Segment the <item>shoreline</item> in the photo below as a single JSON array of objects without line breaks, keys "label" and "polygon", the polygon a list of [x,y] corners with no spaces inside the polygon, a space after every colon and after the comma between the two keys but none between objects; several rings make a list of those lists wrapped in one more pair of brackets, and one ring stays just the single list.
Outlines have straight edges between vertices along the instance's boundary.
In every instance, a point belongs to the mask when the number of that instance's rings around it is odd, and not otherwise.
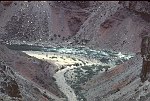
[{"label": "shoreline", "polygon": [[[31,56],[35,57],[39,59],[46,60],[48,62],[53,62],[59,69],[60,67],[60,66],[64,65],[65,66],[65,64],[69,64],[71,65],[77,63],[82,63],[81,67],[82,66],[85,66],[83,62],[87,63],[86,64],[87,66],[89,65],[96,64],[100,64],[104,65],[103,64],[94,59],[91,62],[91,59],[87,59],[84,57],[83,57],[84,59],[82,59],[82,61],[78,58],[83,58],[81,57],[77,56],[76,58],[75,55],[63,54],[53,52],[49,52],[33,51],[22,51],[25,53]],[[77,98],[76,94],[74,93],[74,89],[71,88],[66,81],[64,74],[66,71],[77,67],[78,66],[66,66],[66,68],[62,69],[60,69],[55,73],[53,77],[57,80],[55,81],[61,91],[67,96],[68,100],[69,101],[78,101]],[[54,60],[51,59],[53,58],[47,58],[50,57],[56,56],[58,58],[56,59],[60,61],[58,62]],[[61,61],[59,57],[62,57],[66,59],[66,61],[65,61]],[[65,63],[65,62],[67,62],[69,63]],[[85,62],[87,62],[88,60],[88,63]],[[46,56],[48,55],[48,57]],[[73,58],[74,56],[74,60]],[[64,63],[64,64],[62,63],[64,62]],[[71,59],[73,60],[70,60]]]}]

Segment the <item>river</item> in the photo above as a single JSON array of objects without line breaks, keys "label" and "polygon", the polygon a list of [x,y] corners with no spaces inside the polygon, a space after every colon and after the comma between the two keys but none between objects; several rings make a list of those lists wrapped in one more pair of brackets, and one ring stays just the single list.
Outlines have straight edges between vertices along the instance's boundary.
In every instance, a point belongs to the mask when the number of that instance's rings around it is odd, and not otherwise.
[{"label": "river", "polygon": [[[54,76],[56,79],[56,83],[62,92],[67,96],[68,100],[69,101],[86,101],[85,97],[84,99],[84,95],[80,90],[80,85],[87,82],[89,79],[101,72],[103,72],[106,70],[110,69],[115,66],[121,64],[134,56],[134,54],[123,54],[120,52],[118,53],[113,51],[107,50],[102,50],[98,51],[83,47],[44,47],[40,46],[26,45],[27,44],[21,45],[14,44],[12,45],[5,45],[9,48],[13,50],[15,50],[22,51],[31,56],[32,56],[36,57],[40,59],[44,58],[46,59],[47,57],[46,54],[50,55],[54,55],[54,52],[55,54],[56,60],[55,60],[52,58],[47,58],[52,60],[55,62],[57,60],[56,64],[59,66],[63,65],[66,67],[65,68],[60,70],[54,74]],[[63,58],[64,61],[61,60],[60,55],[64,57]],[[69,65],[71,66],[66,66]]]}]

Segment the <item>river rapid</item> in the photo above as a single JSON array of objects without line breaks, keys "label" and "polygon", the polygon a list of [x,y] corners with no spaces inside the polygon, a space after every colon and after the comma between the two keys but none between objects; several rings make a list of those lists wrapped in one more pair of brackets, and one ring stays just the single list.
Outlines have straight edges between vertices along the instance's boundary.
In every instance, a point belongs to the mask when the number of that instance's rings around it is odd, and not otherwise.
[{"label": "river rapid", "polygon": [[[135,55],[133,54],[124,54],[120,52],[116,52],[109,50],[102,50],[98,51],[83,47],[44,47],[40,46],[26,45],[27,44],[21,45],[14,44],[12,45],[5,45],[10,49],[20,51],[22,51],[31,56],[33,56],[40,59],[44,59],[52,61],[58,66],[63,66],[66,68],[58,70],[54,75],[55,80],[56,78],[56,83],[61,91],[67,96],[68,101],[86,101],[86,100],[83,93],[79,90],[81,90],[81,84],[83,84],[85,83],[95,75],[99,74],[97,73],[105,72],[105,71],[115,67],[117,65],[121,64],[130,59]],[[55,57],[56,58],[51,58],[51,57]]]}]

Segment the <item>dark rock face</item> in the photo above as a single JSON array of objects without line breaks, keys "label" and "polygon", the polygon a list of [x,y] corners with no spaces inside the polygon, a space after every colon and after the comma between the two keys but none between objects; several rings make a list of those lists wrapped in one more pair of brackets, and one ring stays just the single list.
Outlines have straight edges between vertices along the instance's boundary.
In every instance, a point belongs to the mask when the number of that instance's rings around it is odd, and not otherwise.
[{"label": "dark rock face", "polygon": [[[5,88],[6,94],[7,94],[11,97],[16,97],[21,98],[21,97],[20,93],[19,88],[15,80],[9,80],[11,81],[7,84],[9,85],[5,84],[7,85],[3,85],[4,90]],[[6,80],[6,82],[7,82],[7,81]]]},{"label": "dark rock face", "polygon": [[150,3],[147,1],[121,1],[118,3],[124,5],[122,6],[129,9],[136,10],[141,12],[145,12],[144,11],[148,13],[149,13],[150,9],[149,11],[149,7]]},{"label": "dark rock face", "polygon": [[148,36],[144,36],[143,38],[142,36],[141,49],[141,55],[143,59],[143,62],[141,74],[141,78],[142,82],[146,81],[148,77],[147,75],[150,71],[150,38]]},{"label": "dark rock face", "polygon": [[72,32],[72,35],[75,35],[78,30],[79,30],[82,23],[80,19],[75,17],[72,17],[68,22],[69,27]]},{"label": "dark rock face", "polygon": [[68,8],[73,9],[77,7],[81,8],[83,8],[81,9],[86,8],[90,6],[90,1],[55,1],[55,3],[54,1],[55,5],[60,5],[64,7],[64,8]]},{"label": "dark rock face", "polygon": [[[22,97],[22,95],[21,95],[19,87],[14,76],[14,72],[8,67],[7,66],[2,64],[1,62],[0,65],[0,90],[1,94],[8,95],[11,99],[12,98],[16,97],[14,98],[20,101],[21,101]],[[1,101],[3,99],[5,101],[5,99],[2,98]],[[3,95],[0,95],[0,97],[1,96]]]},{"label": "dark rock face", "polygon": [[150,20],[149,21],[150,13],[150,2],[146,1],[123,1],[119,4],[121,4],[126,8],[133,11],[134,12],[135,12],[140,15],[141,15],[141,17],[145,20],[149,22]]},{"label": "dark rock face", "polygon": [[13,2],[14,1],[0,1],[4,6],[10,6]]},{"label": "dark rock face", "polygon": [[86,8],[90,6],[90,1],[70,1],[76,4],[78,6],[82,8]]}]

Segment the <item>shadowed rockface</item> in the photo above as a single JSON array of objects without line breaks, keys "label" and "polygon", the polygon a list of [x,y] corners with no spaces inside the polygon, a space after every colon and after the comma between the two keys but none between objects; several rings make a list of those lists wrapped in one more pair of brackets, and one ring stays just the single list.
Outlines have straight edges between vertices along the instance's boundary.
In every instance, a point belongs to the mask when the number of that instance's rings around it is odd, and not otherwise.
[{"label": "shadowed rockface", "polygon": [[13,1],[0,1],[1,4],[3,4],[3,6],[10,6],[11,5]]}]

